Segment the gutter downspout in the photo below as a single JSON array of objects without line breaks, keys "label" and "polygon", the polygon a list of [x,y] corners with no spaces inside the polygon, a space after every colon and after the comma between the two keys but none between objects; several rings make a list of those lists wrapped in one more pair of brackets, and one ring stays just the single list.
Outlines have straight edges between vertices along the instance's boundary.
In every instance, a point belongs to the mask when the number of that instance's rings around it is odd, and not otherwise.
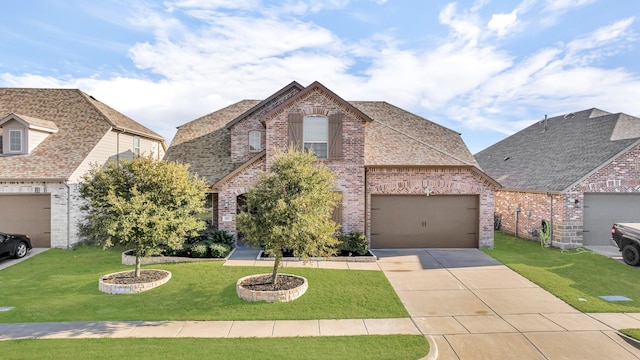
[{"label": "gutter downspout", "polygon": [[518,237],[519,218],[519,214],[521,210],[521,206],[522,205],[518,204],[516,206],[516,211],[515,216],[516,214],[515,221],[515,237]]},{"label": "gutter downspout", "polygon": [[67,216],[67,249],[70,249],[70,231],[71,227],[70,222],[70,187],[67,181],[69,180],[64,180],[63,184],[64,184],[67,189],[67,212],[66,210]]},{"label": "gutter downspout", "polygon": [[549,246],[553,246],[554,235],[553,228],[553,196],[550,192],[549,194],[550,202],[550,208],[549,233]]}]

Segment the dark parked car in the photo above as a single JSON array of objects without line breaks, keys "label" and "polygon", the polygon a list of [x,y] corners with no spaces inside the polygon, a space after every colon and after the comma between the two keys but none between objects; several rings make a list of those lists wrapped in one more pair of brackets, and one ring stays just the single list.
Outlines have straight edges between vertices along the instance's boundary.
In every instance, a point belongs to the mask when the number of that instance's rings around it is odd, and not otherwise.
[{"label": "dark parked car", "polygon": [[0,233],[0,259],[8,257],[21,258],[25,256],[30,249],[32,249],[31,241],[29,237],[25,235],[12,234]]},{"label": "dark parked car", "polygon": [[640,223],[617,223],[612,226],[611,233],[612,233],[611,244],[617,246],[622,253],[623,260],[629,265],[636,266],[640,265]]}]

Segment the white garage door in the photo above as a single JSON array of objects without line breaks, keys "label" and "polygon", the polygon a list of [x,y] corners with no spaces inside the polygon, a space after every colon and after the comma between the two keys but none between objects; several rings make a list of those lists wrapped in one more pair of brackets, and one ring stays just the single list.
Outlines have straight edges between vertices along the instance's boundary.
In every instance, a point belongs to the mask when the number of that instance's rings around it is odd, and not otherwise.
[{"label": "white garage door", "polygon": [[371,248],[478,248],[478,222],[479,218],[478,203],[478,195],[436,195],[432,196],[418,195],[371,195]]},{"label": "white garage door", "polygon": [[0,197],[0,232],[23,234],[27,235],[31,238],[33,247],[51,247],[51,202],[49,193],[45,195],[3,194]]},{"label": "white garage door", "polygon": [[584,245],[597,246],[610,244],[611,232],[611,227],[613,223],[624,222],[640,222],[640,194],[636,193],[585,193],[584,202],[583,241]]}]

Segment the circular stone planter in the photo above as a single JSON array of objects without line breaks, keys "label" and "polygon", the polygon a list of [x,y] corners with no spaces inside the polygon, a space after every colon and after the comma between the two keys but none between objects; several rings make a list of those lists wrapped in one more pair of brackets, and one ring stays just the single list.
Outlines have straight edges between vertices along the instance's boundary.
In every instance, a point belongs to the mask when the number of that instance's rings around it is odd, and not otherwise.
[{"label": "circular stone planter", "polygon": [[130,271],[124,271],[105,275],[99,279],[99,291],[109,294],[128,294],[146,291],[164,284],[170,280],[171,274],[169,271],[156,269],[145,269],[141,271],[151,270],[165,273],[167,275],[158,280],[146,282],[127,284],[122,284],[106,282],[105,279],[120,274],[132,272]]},{"label": "circular stone planter", "polygon": [[307,291],[308,285],[307,279],[300,276],[289,274],[279,274],[279,276],[292,276],[303,280],[302,285],[288,290],[268,291],[260,291],[247,289],[241,285],[242,282],[251,278],[268,275],[269,276],[272,274],[256,274],[240,278],[236,284],[236,289],[237,295],[245,301],[254,302],[262,301],[271,302],[287,302],[292,301],[300,297]]}]

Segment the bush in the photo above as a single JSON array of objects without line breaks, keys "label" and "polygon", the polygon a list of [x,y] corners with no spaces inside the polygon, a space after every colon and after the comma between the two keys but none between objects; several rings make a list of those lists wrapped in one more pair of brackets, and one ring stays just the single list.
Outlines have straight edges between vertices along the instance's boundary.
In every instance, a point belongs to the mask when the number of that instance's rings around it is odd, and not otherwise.
[{"label": "bush", "polygon": [[354,254],[361,255],[365,255],[368,251],[368,241],[365,235],[359,232],[351,232],[350,234],[344,235],[339,236],[339,249],[343,251],[347,251]]},{"label": "bush", "polygon": [[230,252],[232,248],[228,245],[223,243],[212,243],[209,247],[210,253],[212,258],[223,258],[227,256]]},{"label": "bush", "polygon": [[210,232],[208,235],[208,240],[212,241],[214,243],[222,244],[226,245],[230,248],[234,247],[235,241],[234,236],[226,231],[224,230],[216,230],[218,231]]},{"label": "bush", "polygon": [[201,242],[191,246],[191,256],[195,258],[205,258],[209,256],[209,247],[206,242]]}]

